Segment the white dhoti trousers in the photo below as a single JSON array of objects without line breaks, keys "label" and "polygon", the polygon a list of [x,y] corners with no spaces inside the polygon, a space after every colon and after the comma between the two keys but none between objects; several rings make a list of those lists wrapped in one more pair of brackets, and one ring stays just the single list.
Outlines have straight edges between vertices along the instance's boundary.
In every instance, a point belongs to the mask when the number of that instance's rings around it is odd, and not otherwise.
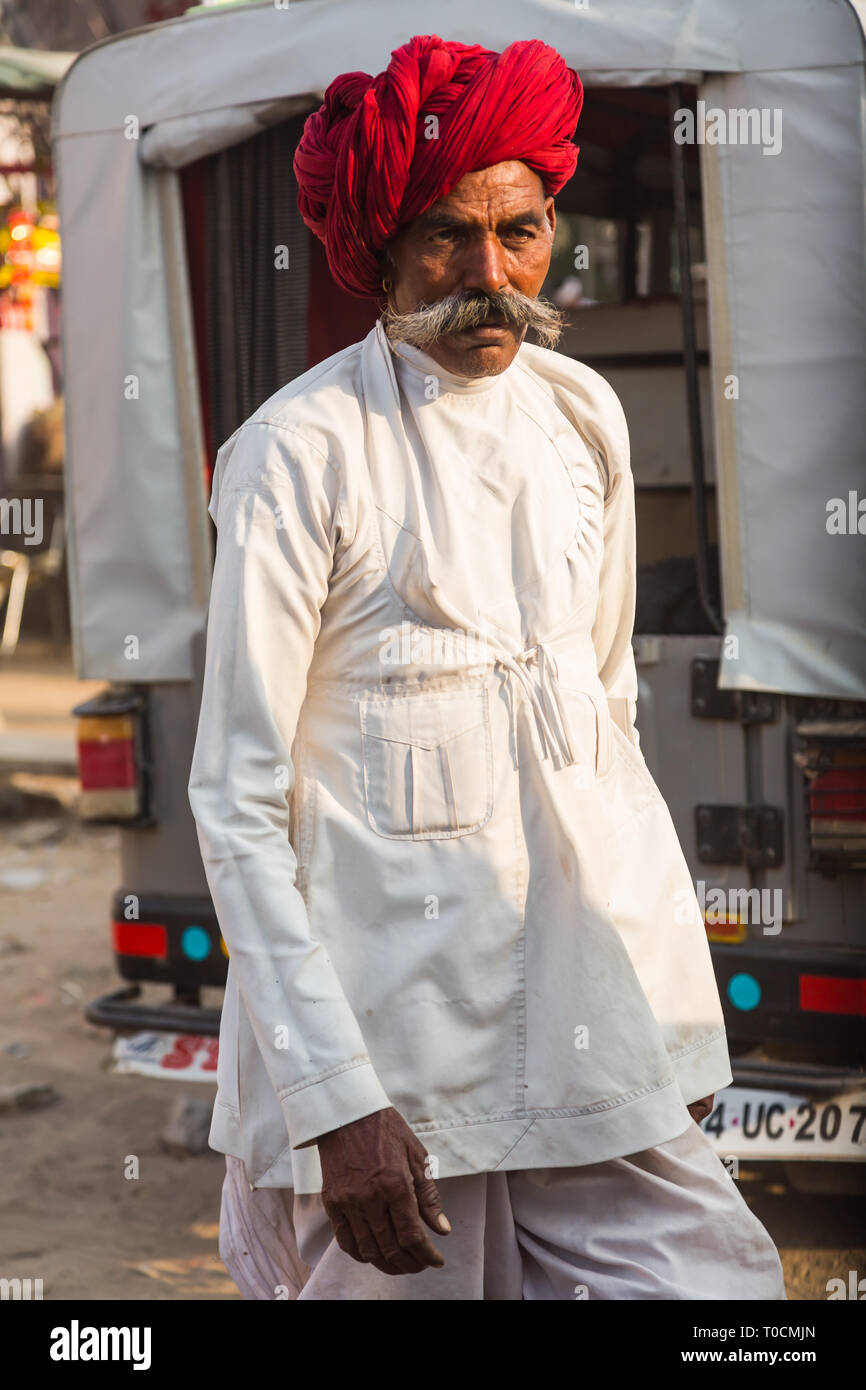
[{"label": "white dhoti trousers", "polygon": [[392,1277],[350,1258],[337,1245],[319,1195],[296,1195],[289,1189],[250,1189],[242,1161],[227,1155],[220,1224],[220,1254],[232,1278],[246,1299],[351,1300],[785,1300],[784,1278],[777,1250],[695,1122],[678,1138],[642,1152],[586,1166],[492,1172],[442,1179],[437,1183],[453,1231],[447,1237],[431,1237],[446,1258],[445,1268]]}]

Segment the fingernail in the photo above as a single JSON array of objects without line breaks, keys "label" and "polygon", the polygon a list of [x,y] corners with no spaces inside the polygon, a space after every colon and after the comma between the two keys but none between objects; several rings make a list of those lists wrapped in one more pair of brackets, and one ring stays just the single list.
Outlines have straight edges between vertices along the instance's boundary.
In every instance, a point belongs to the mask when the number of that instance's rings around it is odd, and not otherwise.
[{"label": "fingernail", "polygon": [[447,1233],[451,1231],[451,1227],[447,1218],[444,1214],[440,1214],[438,1218],[438,1227],[442,1232]]}]

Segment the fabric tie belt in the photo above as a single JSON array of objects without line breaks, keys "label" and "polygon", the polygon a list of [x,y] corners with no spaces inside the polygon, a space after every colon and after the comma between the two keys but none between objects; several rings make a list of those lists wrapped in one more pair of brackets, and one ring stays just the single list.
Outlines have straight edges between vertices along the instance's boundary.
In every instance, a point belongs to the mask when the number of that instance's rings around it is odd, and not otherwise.
[{"label": "fabric tie belt", "polygon": [[544,756],[558,757],[564,765],[573,765],[579,760],[558,686],[558,670],[555,658],[543,643],[539,643],[514,656],[504,653],[497,654],[495,661],[517,677],[533,709]]}]

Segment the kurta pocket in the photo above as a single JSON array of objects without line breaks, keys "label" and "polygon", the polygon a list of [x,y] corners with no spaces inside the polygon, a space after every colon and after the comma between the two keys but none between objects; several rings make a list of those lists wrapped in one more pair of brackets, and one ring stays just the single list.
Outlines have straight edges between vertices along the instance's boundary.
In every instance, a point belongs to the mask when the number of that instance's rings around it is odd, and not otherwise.
[{"label": "kurta pocket", "polygon": [[611,726],[614,757],[611,764],[615,772],[606,783],[608,788],[607,809],[610,818],[608,834],[612,841],[623,833],[632,834],[636,817],[641,816],[652,808],[662,811],[665,819],[670,821],[669,810],[639,750],[612,719]]},{"label": "kurta pocket", "polygon": [[477,831],[491,816],[493,797],[493,765],[487,688],[404,696],[369,697],[360,702],[366,808],[369,823],[377,834],[394,839],[426,839],[455,837]]},{"label": "kurta pocket", "polygon": [[610,772],[613,760],[613,748],[611,730],[611,720],[606,699],[588,691],[575,689],[560,685],[560,695],[565,709],[578,766],[590,781],[604,779]]}]

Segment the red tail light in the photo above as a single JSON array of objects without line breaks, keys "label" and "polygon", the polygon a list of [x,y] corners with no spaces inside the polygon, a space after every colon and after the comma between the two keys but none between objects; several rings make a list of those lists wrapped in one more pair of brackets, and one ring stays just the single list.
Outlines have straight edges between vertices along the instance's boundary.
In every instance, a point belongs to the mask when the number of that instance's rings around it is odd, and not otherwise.
[{"label": "red tail light", "polygon": [[805,1011],[842,1015],[866,1015],[866,978],[845,978],[815,975],[800,975],[800,1008]]},{"label": "red tail light", "polygon": [[81,814],[85,819],[136,818],[141,808],[140,785],[137,764],[134,719],[130,714],[79,718],[77,734],[79,775],[81,788]]},{"label": "red tail light", "polygon": [[115,920],[112,924],[114,950],[121,955],[145,957],[153,959],[166,959],[168,955],[168,944],[166,927],[162,924]]},{"label": "red tail light", "polygon": [[832,872],[841,868],[860,871],[866,869],[866,718],[803,720],[796,729],[803,743],[794,758],[805,774],[808,817],[808,837],[814,866]]},{"label": "red tail light", "polygon": [[80,811],[83,819],[120,823],[150,823],[147,807],[147,760],[145,756],[145,716],[144,701],[140,694],[109,689],[76,708],[78,765],[81,793]]},{"label": "red tail light", "polygon": [[813,817],[862,820],[866,817],[866,767],[838,767],[820,774],[813,780],[809,788],[809,800],[810,812]]}]

